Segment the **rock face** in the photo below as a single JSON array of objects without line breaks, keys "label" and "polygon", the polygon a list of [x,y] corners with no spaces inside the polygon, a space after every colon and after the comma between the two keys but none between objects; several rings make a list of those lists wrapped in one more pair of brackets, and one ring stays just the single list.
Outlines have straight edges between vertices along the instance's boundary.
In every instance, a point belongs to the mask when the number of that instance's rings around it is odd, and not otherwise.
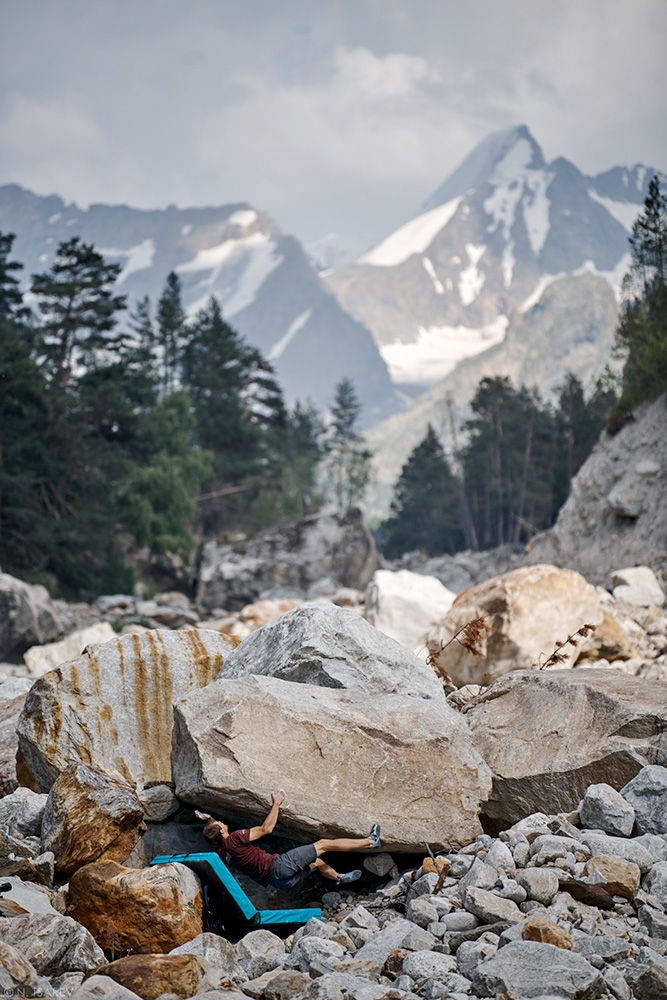
[{"label": "rock face", "polygon": [[667,834],[667,767],[658,765],[652,765],[643,768],[630,782],[621,789],[621,794],[625,801],[633,808],[638,834]]},{"label": "rock face", "polygon": [[367,590],[365,618],[375,627],[407,648],[414,649],[427,633],[450,609],[455,597],[454,592],[449,590],[435,577],[414,573],[407,570],[390,571],[377,569]]},{"label": "rock face", "polygon": [[70,875],[83,866],[97,860],[122,861],[127,857],[145,830],[142,806],[132,786],[118,777],[111,777],[98,770],[80,763],[70,765],[57,778],[49,793],[42,821],[41,836],[43,849],[53,852],[59,873]]},{"label": "rock face", "polygon": [[635,567],[645,565],[657,570],[666,563],[667,507],[664,501],[667,478],[667,393],[653,402],[643,404],[634,411],[632,419],[614,436],[605,433],[573,480],[570,495],[553,528],[538,538],[529,557],[530,561],[541,562],[547,561],[576,568],[591,580],[603,584],[607,576],[619,566]]},{"label": "rock face", "polygon": [[[529,669],[549,656],[557,644],[586,623],[597,624],[602,621],[602,611],[596,590],[578,573],[547,565],[522,567],[473,587],[458,596],[441,624],[431,631],[427,639],[427,646],[436,665],[446,670],[456,685],[491,684],[497,677],[517,669]],[[475,656],[457,640],[442,648],[467,622],[484,616],[491,629],[484,644],[482,657]],[[568,645],[563,651],[566,657],[565,665],[571,666],[577,651]]]},{"label": "rock face", "polygon": [[604,992],[604,982],[600,973],[581,956],[570,951],[548,944],[531,941],[522,941],[508,944],[478,966],[472,977],[473,986],[478,997],[493,996],[500,993],[512,994],[523,999],[543,997],[546,986],[550,995],[578,1000],[592,999]]},{"label": "rock face", "polygon": [[353,611],[324,603],[304,604],[256,631],[241,643],[227,658],[220,677],[226,679],[247,677],[251,675],[269,675],[288,681],[317,685],[322,687],[354,689],[372,695],[397,693],[444,700],[442,686],[433,670],[395,641],[373,627]]},{"label": "rock face", "polygon": [[493,791],[484,809],[487,816],[511,824],[534,812],[568,812],[576,808],[588,785],[603,782],[619,789],[645,765],[665,758],[664,729],[667,718],[667,699],[664,684],[641,680],[613,670],[576,670],[519,671],[500,679],[465,709],[475,746],[493,772]]},{"label": "rock face", "polygon": [[325,835],[367,837],[370,821],[381,821],[383,842],[387,849],[420,850],[423,844],[463,843],[480,831],[478,810],[491,789],[488,769],[472,747],[465,721],[441,699],[413,698],[397,694],[370,696],[358,691],[336,690],[289,682],[270,677],[250,677],[244,680],[220,680],[176,703],[172,761],[177,795],[184,801],[206,806],[241,822],[263,818],[270,804],[269,791],[285,783],[290,797],[281,810],[281,826],[305,840]]},{"label": "rock face", "polygon": [[69,971],[88,972],[104,962],[104,954],[89,932],[72,918],[55,913],[31,913],[0,920],[0,941],[20,950],[22,954],[33,966],[40,975],[52,976]]},{"label": "rock face", "polygon": [[[187,954],[182,955],[146,954],[127,956],[105,965],[101,970],[104,975],[145,1000],[154,1000],[164,994],[185,998],[215,990],[219,987],[228,989],[231,985],[222,972],[211,965],[202,957]],[[240,995],[231,989],[230,998]]]},{"label": "rock face", "polygon": [[[331,594],[341,587],[364,588],[379,565],[379,558],[374,540],[358,509],[352,507],[348,512],[309,516],[299,521],[264,533],[242,544],[219,544],[213,540],[204,545],[198,581],[197,602],[205,607],[237,610],[263,596],[286,596],[307,598],[312,585],[328,578]],[[264,595],[268,591],[283,591],[289,593]]]},{"label": "rock face", "polygon": [[18,782],[16,774],[16,755],[18,748],[18,738],[16,729],[25,701],[25,694],[22,694],[0,705],[0,796],[7,795],[14,791],[18,786]]},{"label": "rock face", "polygon": [[117,951],[129,949],[138,953],[166,952],[202,934],[202,919],[203,899],[199,881],[192,871],[182,864],[167,864],[139,870],[126,868],[114,862],[101,862],[79,869],[69,883],[68,914],[89,930],[98,943],[105,947],[111,947],[110,935],[114,937]]},{"label": "rock face", "polygon": [[218,674],[233,645],[217,632],[191,630],[179,632],[152,631],[123,636],[103,645],[89,647],[81,657],[50,672],[36,682],[29,693],[17,727],[19,743],[17,771],[21,784],[47,793],[56,778],[69,764],[79,762],[119,774],[141,787],[149,782],[171,780],[170,758],[173,702],[194,688],[205,686]]},{"label": "rock face", "polygon": [[60,641],[40,646],[33,646],[24,653],[24,661],[32,677],[36,678],[42,676],[48,671],[79,656],[89,644],[107,642],[116,638],[116,634],[109,622],[100,622],[85,628],[71,633]]},{"label": "rock face", "polygon": [[56,608],[52,603],[46,588],[40,585],[30,585],[7,574],[0,572],[0,661],[13,652],[21,652],[31,646],[46,643],[59,637],[63,630]]},{"label": "rock face", "polygon": [[11,837],[39,836],[41,828],[42,819],[47,799],[45,795],[35,793],[24,787],[18,787],[15,791],[0,800],[0,829]]}]

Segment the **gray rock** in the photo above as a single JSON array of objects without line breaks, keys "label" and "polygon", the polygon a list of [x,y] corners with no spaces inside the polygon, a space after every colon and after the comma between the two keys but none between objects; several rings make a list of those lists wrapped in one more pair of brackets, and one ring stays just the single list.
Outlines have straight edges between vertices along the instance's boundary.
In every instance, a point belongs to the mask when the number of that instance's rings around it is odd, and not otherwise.
[{"label": "gray rock", "polygon": [[523,920],[524,916],[512,900],[503,898],[485,889],[473,887],[466,890],[464,901],[465,908],[477,916],[485,923],[495,923],[499,921],[507,921],[513,923]]},{"label": "gray rock", "polygon": [[523,903],[527,897],[527,891],[513,879],[507,878],[501,878],[495,890],[496,894],[502,898],[511,900],[517,904]]},{"label": "gray rock", "polygon": [[295,943],[299,937],[310,936],[329,938],[335,934],[339,925],[334,924],[323,921],[315,917],[311,917],[306,924],[295,933],[294,938]]},{"label": "gray rock", "polygon": [[642,881],[642,886],[645,891],[655,896],[666,909],[667,907],[667,861],[656,863]]},{"label": "gray rock", "polygon": [[655,862],[660,861],[667,860],[667,835],[662,836],[651,834],[645,834],[633,838],[634,842],[639,844],[648,850]]},{"label": "gray rock", "polygon": [[648,566],[636,566],[611,572],[611,582],[615,599],[630,604],[641,607],[662,606],[665,599],[664,594],[655,574]]},{"label": "gray rock", "polygon": [[606,783],[589,785],[578,809],[581,825],[590,829],[599,829],[613,836],[627,837],[631,835],[635,819],[634,809],[616,790]]},{"label": "gray rock", "polygon": [[[398,694],[368,696],[360,691],[320,687],[263,676],[219,680],[175,703],[172,768],[179,800],[213,809],[242,823],[263,819],[270,805],[269,790],[282,784],[285,760],[300,760],[300,769],[291,776],[289,797],[281,810],[281,827],[305,840],[328,836],[367,836],[371,820],[376,819],[382,824],[383,843],[404,851],[422,850],[424,839],[439,850],[445,843],[464,844],[480,832],[479,811],[490,786],[489,772],[471,746],[465,720],[441,699],[415,698]],[[425,774],[429,775],[429,796],[414,795]]]},{"label": "gray rock", "polygon": [[467,978],[457,973],[442,973],[437,979],[429,980],[420,987],[420,993],[428,1000],[451,1000],[470,995],[471,989],[471,983]]},{"label": "gray rock", "polygon": [[345,948],[337,942],[330,939],[312,936],[307,936],[300,939],[294,947],[291,953],[291,962],[296,962],[299,969],[304,972],[309,972],[313,965],[331,966],[332,960],[335,966],[336,961],[342,958],[345,953]]},{"label": "gray rock", "polygon": [[667,993],[667,960],[649,948],[640,948],[636,964],[629,971],[626,978],[636,1000],[663,1000]]},{"label": "gray rock", "polygon": [[18,722],[19,747],[17,767],[22,783],[47,793],[58,774],[72,763],[95,761],[95,766],[109,773],[119,772],[139,787],[155,782],[171,782],[171,739],[173,723],[172,704],[193,689],[207,685],[218,673],[234,645],[215,631],[197,630],[174,632],[151,630],[139,635],[125,635],[101,645],[92,645],[76,660],[63,664],[36,681],[26,698],[24,710]]},{"label": "gray rock", "polygon": [[0,941],[19,949],[40,975],[50,977],[69,971],[89,971],[104,963],[104,954],[87,929],[69,917],[54,913],[32,913],[0,920]]},{"label": "gray rock", "polygon": [[473,863],[477,859],[472,855],[457,854],[447,857],[451,864],[451,875],[456,878],[460,878],[466,874],[470,869]]},{"label": "gray rock", "polygon": [[638,916],[640,924],[651,938],[655,938],[667,941],[667,914],[649,905],[641,905],[638,910]]},{"label": "gray rock", "polygon": [[234,954],[237,961],[244,969],[249,978],[253,979],[262,975],[270,969],[272,957],[284,953],[284,943],[280,937],[265,929],[260,929],[248,933],[234,945]]},{"label": "gray rock", "polygon": [[343,688],[362,691],[368,695],[398,693],[445,700],[441,682],[431,668],[394,640],[372,626],[354,611],[322,603],[302,605],[257,630],[247,637],[226,660],[220,676],[226,678],[245,678],[252,674],[270,675],[285,680],[324,687]]},{"label": "gray rock", "polygon": [[356,953],[356,959],[370,961],[383,966],[390,953],[398,948],[405,947],[404,940],[417,929],[411,921],[403,919],[398,919],[390,922]]},{"label": "gray rock", "polygon": [[202,957],[217,968],[222,970],[237,984],[247,982],[248,974],[238,961],[233,945],[225,938],[210,932],[204,932],[185,944],[172,949],[170,954],[194,954]]},{"label": "gray rock", "polygon": [[125,1000],[139,999],[137,994],[116,982],[109,977],[102,974],[98,974],[90,977],[69,995],[70,1000],[96,1000],[103,997],[107,1000],[118,998]]},{"label": "gray rock", "polygon": [[413,924],[410,930],[403,939],[402,947],[412,951],[423,950],[429,951],[434,948],[438,942],[436,938],[425,930],[416,926]]},{"label": "gray rock", "polygon": [[143,808],[145,820],[152,822],[162,822],[178,810],[180,804],[171,787],[167,784],[162,783],[146,788],[142,788],[139,793],[139,799]]},{"label": "gray rock", "polygon": [[635,947],[629,940],[608,934],[597,934],[593,936],[585,935],[577,939],[573,944],[572,950],[590,960],[594,956],[598,956],[606,962],[612,962],[627,958],[634,954]]},{"label": "gray rock", "polygon": [[569,852],[573,852],[582,849],[582,843],[570,839],[570,838],[553,835],[539,836],[533,842],[530,849],[530,855],[536,865],[542,865],[549,861],[553,861],[559,858],[565,858]]},{"label": "gray rock", "polygon": [[51,896],[48,891],[32,882],[23,881],[19,876],[3,876],[1,881],[11,884],[11,889],[2,894],[3,899],[15,903],[28,913],[48,914],[52,915],[57,912],[52,905]]},{"label": "gray rock", "polygon": [[581,837],[583,843],[588,846],[593,856],[605,854],[623,858],[638,865],[643,875],[653,867],[653,860],[649,852],[644,847],[633,840],[586,832],[584,831]]},{"label": "gray rock", "polygon": [[620,970],[611,965],[601,971],[607,989],[616,1000],[632,1000],[632,996],[630,988],[627,983]]},{"label": "gray rock", "polygon": [[604,782],[618,787],[633,778],[645,762],[661,758],[667,715],[663,684],[610,670],[578,668],[571,670],[517,671],[500,678],[464,713],[469,722],[474,744],[493,772],[493,790],[484,810],[487,816],[507,824],[521,819],[532,810],[548,814],[567,813],[575,809],[590,784]]},{"label": "gray rock", "polygon": [[667,834],[667,768],[659,765],[647,765],[640,770],[638,774],[621,789],[621,795],[634,810],[637,830],[638,834]]},{"label": "gray rock", "polygon": [[362,905],[358,905],[341,921],[340,925],[343,929],[358,928],[366,929],[375,932],[379,930],[379,925],[375,916]]},{"label": "gray rock", "polygon": [[512,871],[516,868],[514,857],[508,846],[502,840],[494,840],[483,862],[496,869],[501,869],[507,871]]},{"label": "gray rock", "polygon": [[58,613],[50,598],[47,589],[40,585],[31,585],[4,573],[0,573],[0,661],[12,653],[21,652],[31,646],[44,644],[60,637],[63,630]]},{"label": "gray rock", "polygon": [[0,829],[12,837],[40,836],[42,820],[47,800],[47,796],[43,794],[38,794],[25,787],[20,787],[0,800]]},{"label": "gray rock", "polygon": [[24,697],[30,689],[35,680],[31,678],[20,676],[0,676],[0,704],[4,704],[19,697]]},{"label": "gray rock", "polygon": [[476,858],[469,870],[459,881],[459,893],[461,900],[465,894],[466,890],[473,887],[485,889],[492,889],[495,885],[498,878],[498,874],[495,868]]},{"label": "gray rock", "polygon": [[478,918],[472,913],[465,910],[456,910],[442,917],[440,922],[444,924],[448,932],[455,932],[472,930],[478,926],[480,922]]},{"label": "gray rock", "polygon": [[545,905],[549,904],[558,892],[559,882],[557,871],[552,868],[529,868],[517,873],[515,877],[518,884],[524,888],[529,898]]},{"label": "gray rock", "polygon": [[422,928],[427,928],[430,923],[439,921],[438,910],[432,904],[428,898],[422,896],[409,901],[406,907],[406,914],[407,918]]},{"label": "gray rock", "polygon": [[440,877],[434,872],[428,872],[418,878],[409,886],[408,897],[410,900],[423,895],[431,896]]},{"label": "gray rock", "polygon": [[25,694],[20,694],[16,697],[0,704],[0,796],[5,796],[16,790],[19,785],[16,769],[16,756],[18,748],[18,738],[16,729],[25,701]]},{"label": "gray rock", "polygon": [[467,941],[462,943],[456,951],[456,958],[459,972],[470,979],[474,971],[480,964],[495,953],[498,947],[498,936],[486,933],[475,941]]},{"label": "gray rock", "polygon": [[283,596],[305,596],[312,585],[326,577],[330,578],[330,590],[332,594],[341,587],[365,588],[380,563],[374,539],[358,509],[352,508],[345,512],[310,515],[297,522],[271,529],[243,543],[221,544],[214,540],[204,544],[198,580],[197,603],[209,609],[218,608],[237,610],[254,601],[268,591],[278,592]]},{"label": "gray rock", "polygon": [[414,980],[435,978],[440,979],[443,974],[457,971],[457,962],[454,956],[441,954],[426,950],[420,950],[408,954],[403,961],[403,972],[408,975]]},{"label": "gray rock", "polygon": [[595,969],[581,956],[554,946],[537,942],[522,941],[508,944],[478,966],[472,977],[473,987],[478,997],[494,996],[498,993],[511,993],[526,1000],[545,996],[545,988],[549,991],[548,995],[578,1000],[587,997],[593,998],[604,991],[604,982],[599,972]]},{"label": "gray rock", "polygon": [[395,866],[394,858],[388,853],[381,852],[376,854],[370,855],[365,858],[363,864],[364,868],[379,877],[389,874]]},{"label": "gray rock", "polygon": [[330,974],[325,974],[311,981],[305,989],[298,995],[301,1000],[342,1000],[343,994],[341,987],[336,977]]}]

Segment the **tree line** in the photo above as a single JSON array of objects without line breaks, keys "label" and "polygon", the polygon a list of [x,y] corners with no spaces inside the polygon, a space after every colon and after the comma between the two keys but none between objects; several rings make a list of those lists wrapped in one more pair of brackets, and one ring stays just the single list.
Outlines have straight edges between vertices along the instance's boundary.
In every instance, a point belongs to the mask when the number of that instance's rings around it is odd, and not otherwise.
[{"label": "tree line", "polygon": [[623,425],[637,405],[667,390],[667,201],[655,176],[630,237],[631,268],[623,283],[624,298],[615,338],[615,354],[624,362],[620,381],[607,371],[586,399],[581,381],[569,373],[560,388],[555,406],[541,400],[538,391],[513,387],[508,378],[483,378],[471,403],[472,417],[463,426],[467,443],[448,460],[433,428],[429,425],[425,438],[411,453],[396,484],[390,514],[377,531],[384,554],[393,559],[410,550],[421,549],[431,555],[527,542],[535,533],[552,525],[570,490],[571,480],[590,453],[603,427],[614,433]]},{"label": "tree line", "polygon": [[225,322],[215,297],[190,320],[183,309],[178,275],[170,273],[157,304],[141,300],[123,327],[118,323],[127,301],[115,288],[120,268],[76,237],[61,244],[49,272],[32,276],[30,296],[23,297],[17,276],[23,265],[10,259],[14,236],[0,233],[0,565],[23,578],[42,581],[67,596],[126,591],[135,583],[127,554],[135,546],[191,557],[197,534],[254,532],[283,518],[293,518],[318,509],[328,494],[342,507],[358,499],[368,483],[370,455],[355,429],[361,407],[349,378],[339,383],[328,423],[311,404],[287,408],[270,363]]}]

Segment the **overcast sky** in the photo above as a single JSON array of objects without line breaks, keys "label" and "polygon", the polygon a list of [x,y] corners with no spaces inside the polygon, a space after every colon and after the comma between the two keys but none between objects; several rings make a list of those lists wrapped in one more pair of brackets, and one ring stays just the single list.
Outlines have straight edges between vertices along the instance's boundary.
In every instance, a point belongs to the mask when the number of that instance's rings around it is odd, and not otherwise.
[{"label": "overcast sky", "polygon": [[0,183],[17,182],[42,194],[57,193],[84,206],[96,200],[145,207],[202,205],[247,201],[270,212],[281,227],[309,245],[335,232],[339,245],[356,255],[410,217],[475,144],[490,131],[526,122],[549,159],[562,154],[588,173],[638,161],[667,170],[667,0],[257,0],[0,0]]}]

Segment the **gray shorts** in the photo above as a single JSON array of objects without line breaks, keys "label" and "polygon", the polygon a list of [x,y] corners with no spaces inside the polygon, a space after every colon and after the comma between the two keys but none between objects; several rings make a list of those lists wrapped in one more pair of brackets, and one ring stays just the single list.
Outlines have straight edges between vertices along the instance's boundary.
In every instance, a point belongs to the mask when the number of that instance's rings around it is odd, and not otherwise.
[{"label": "gray shorts", "polygon": [[317,859],[317,851],[314,844],[310,844],[294,848],[278,856],[271,870],[270,885],[280,889],[289,889],[301,882],[310,873],[310,865]]}]

